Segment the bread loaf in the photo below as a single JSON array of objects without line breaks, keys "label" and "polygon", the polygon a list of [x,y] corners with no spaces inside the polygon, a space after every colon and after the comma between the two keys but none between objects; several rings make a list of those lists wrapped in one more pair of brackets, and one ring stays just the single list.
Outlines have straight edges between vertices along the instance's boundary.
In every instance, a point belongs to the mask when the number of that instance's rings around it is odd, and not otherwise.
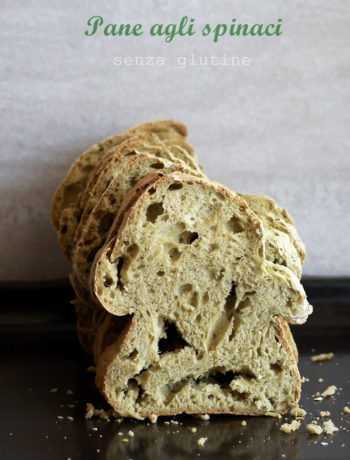
[{"label": "bread loaf", "polygon": [[107,311],[118,316],[131,315],[129,321],[116,342],[106,348],[98,363],[97,384],[115,410],[122,415],[139,418],[165,414],[210,412],[215,413],[262,414],[268,411],[285,412],[297,403],[300,392],[300,379],[294,354],[280,319],[299,324],[305,321],[311,310],[298,279],[289,268],[267,261],[265,254],[265,240],[262,222],[250,209],[242,198],[221,186],[193,176],[171,174],[155,179],[151,178],[150,183],[126,213],[118,233],[113,235],[95,260],[92,281],[94,295]]}]

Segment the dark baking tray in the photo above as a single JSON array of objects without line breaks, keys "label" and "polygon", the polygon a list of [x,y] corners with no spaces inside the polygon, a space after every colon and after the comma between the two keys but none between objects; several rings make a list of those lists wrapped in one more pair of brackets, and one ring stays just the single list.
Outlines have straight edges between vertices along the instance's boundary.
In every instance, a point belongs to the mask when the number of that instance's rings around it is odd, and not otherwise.
[{"label": "dark baking tray", "polygon": [[[300,355],[300,373],[308,379],[303,385],[301,405],[308,413],[305,420],[308,422],[317,418],[320,410],[329,410],[333,421],[341,430],[332,436],[316,436],[308,433],[303,422],[300,430],[290,435],[282,433],[279,428],[284,419],[291,420],[287,415],[282,421],[269,417],[212,416],[208,422],[188,416],[162,418],[155,424],[126,419],[121,422],[84,418],[86,402],[91,402],[98,407],[106,407],[94,385],[93,375],[85,370],[93,362],[80,348],[76,338],[73,309],[68,305],[73,293],[67,285],[49,286],[45,285],[29,286],[11,285],[1,287],[0,344],[1,390],[0,394],[1,422],[0,445],[0,459],[134,459],[238,459],[350,459],[350,416],[343,414],[343,408],[350,403],[350,280],[321,280],[305,279],[303,283],[315,310],[306,325],[292,328]],[[319,402],[313,400],[312,395],[334,384],[339,388],[337,395]],[[335,354],[332,361],[316,364],[311,362],[310,355],[331,351]],[[197,440],[201,437],[208,437],[205,447],[198,447]],[[133,437],[126,436],[130,429],[135,433]],[[197,432],[193,434],[189,427],[197,427]],[[248,424],[244,427],[240,425],[243,418]],[[121,441],[125,436],[129,441],[126,445]],[[317,382],[320,377],[325,380],[321,383]],[[49,392],[56,387],[58,392]],[[76,404],[70,409],[67,404]],[[72,390],[73,394],[67,394],[67,390]],[[170,423],[174,419],[178,424]]]}]

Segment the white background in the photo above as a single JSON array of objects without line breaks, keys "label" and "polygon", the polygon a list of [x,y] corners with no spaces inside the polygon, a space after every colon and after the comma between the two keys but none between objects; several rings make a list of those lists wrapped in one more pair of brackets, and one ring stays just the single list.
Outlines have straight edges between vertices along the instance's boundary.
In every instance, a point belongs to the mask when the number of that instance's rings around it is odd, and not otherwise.
[{"label": "white background", "polygon": [[[291,213],[307,248],[307,258],[303,274],[319,276],[349,276],[350,180],[349,141],[349,3],[343,0],[275,1],[162,1],[93,1],[2,0],[0,6],[1,79],[0,160],[0,239],[0,280],[52,280],[66,277],[69,267],[61,254],[49,221],[49,211],[52,195],[73,160],[94,142],[139,123],[155,119],[173,118],[188,124],[189,136],[209,176],[240,192],[269,194]],[[206,24],[229,23],[236,17],[238,22],[267,23],[283,18],[283,35],[279,37],[224,37],[214,44],[210,37],[202,37],[199,30]],[[84,36],[87,18],[98,13],[108,23],[143,23],[145,34],[140,37],[104,37],[101,33],[92,37]],[[225,67],[221,66],[178,68],[176,58],[193,52],[197,56],[249,56],[253,60],[250,66]],[[177,22],[185,15],[195,18],[196,35],[192,37],[177,37],[168,45],[159,37],[151,37],[146,33],[151,24]],[[165,67],[113,66],[113,56],[165,56]]]}]

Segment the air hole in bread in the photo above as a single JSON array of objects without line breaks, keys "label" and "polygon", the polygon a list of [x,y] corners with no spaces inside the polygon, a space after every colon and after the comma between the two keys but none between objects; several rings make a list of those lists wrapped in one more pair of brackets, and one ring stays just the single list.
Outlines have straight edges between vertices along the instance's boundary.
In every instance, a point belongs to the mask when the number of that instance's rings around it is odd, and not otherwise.
[{"label": "air hole in bread", "polygon": [[116,265],[118,281],[117,282],[117,288],[121,290],[122,290],[124,286],[123,283],[121,279],[121,272],[124,262],[124,260],[121,256],[117,261]]},{"label": "air hole in bread", "polygon": [[181,254],[181,253],[178,249],[174,247],[175,248],[170,249],[168,254],[172,262],[175,262],[180,258]]},{"label": "air hole in bread", "polygon": [[197,307],[198,305],[198,301],[199,295],[198,297],[198,292],[194,292],[190,300],[190,303],[193,307]]},{"label": "air hole in bread", "polygon": [[161,270],[157,272],[157,276],[161,276],[160,277],[164,276],[165,272],[162,270]]},{"label": "air hole in bread", "polygon": [[160,169],[164,168],[164,164],[160,162],[156,163],[155,163],[151,165],[150,164],[150,168],[155,169]]},{"label": "air hole in bread", "polygon": [[184,185],[179,182],[175,182],[168,187],[168,191],[172,191],[181,189],[183,186]]},{"label": "air hole in bread", "polygon": [[227,229],[234,233],[239,233],[244,231],[244,227],[242,223],[237,217],[233,216],[232,216],[230,220],[226,223]]},{"label": "air hole in bread", "polygon": [[114,215],[111,213],[106,213],[105,215],[101,217],[98,229],[98,233],[102,236],[106,234],[106,233],[110,228],[112,224],[114,219]]},{"label": "air hole in bread", "polygon": [[133,359],[137,357],[139,353],[139,352],[136,348],[132,351],[124,358],[122,359]]},{"label": "air hole in bread", "polygon": [[148,191],[149,195],[153,195],[154,194],[156,190],[155,187],[151,187]]},{"label": "air hole in bread", "polygon": [[236,301],[236,286],[235,282],[232,282],[231,289],[229,294],[226,298],[224,308],[228,315],[232,315],[233,311]]},{"label": "air hole in bread", "polygon": [[168,352],[172,352],[176,350],[181,349],[189,345],[183,338],[176,326],[175,323],[165,320],[164,323],[164,328],[166,337],[161,339],[158,344],[159,355]]},{"label": "air hole in bread", "polygon": [[180,295],[184,295],[189,294],[192,290],[192,285],[190,284],[183,284],[185,285],[181,285],[179,289],[179,293]]},{"label": "air hole in bread", "polygon": [[198,234],[197,232],[183,231],[179,236],[179,242],[182,244],[192,244],[197,238],[198,240]]},{"label": "air hole in bread", "polygon": [[110,287],[113,283],[113,279],[107,274],[105,274],[104,279],[104,285],[106,288]]},{"label": "air hole in bread", "polygon": [[207,304],[209,300],[209,295],[207,291],[203,294],[202,299],[202,304]]},{"label": "air hole in bread", "polygon": [[60,230],[61,234],[63,234],[64,235],[67,231],[67,225],[64,225]]},{"label": "air hole in bread", "polygon": [[109,197],[108,199],[110,204],[113,205],[116,203],[116,199],[113,197]]},{"label": "air hole in bread", "polygon": [[162,215],[164,213],[164,209],[162,203],[152,203],[152,204],[148,206],[146,213],[146,219],[150,222],[155,223],[156,220],[158,216]]},{"label": "air hole in bread", "polygon": [[219,249],[219,247],[217,243],[213,243],[215,244],[211,244],[209,247],[209,251],[211,252],[215,251]]},{"label": "air hole in bread", "polygon": [[132,258],[135,258],[137,255],[139,251],[139,246],[135,243],[134,243],[129,246],[128,245],[127,251],[128,255]]},{"label": "air hole in bread", "polygon": [[272,370],[276,373],[280,373],[282,371],[282,367],[280,362],[275,362],[277,363],[271,363],[270,365],[270,369]]}]

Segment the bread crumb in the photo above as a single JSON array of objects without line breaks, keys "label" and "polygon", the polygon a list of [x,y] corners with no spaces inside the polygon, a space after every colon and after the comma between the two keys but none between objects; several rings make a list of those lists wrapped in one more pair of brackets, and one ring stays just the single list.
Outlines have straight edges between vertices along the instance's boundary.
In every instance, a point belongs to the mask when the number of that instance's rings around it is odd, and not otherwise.
[{"label": "bread crumb", "polygon": [[106,411],[103,409],[95,409],[94,411],[94,415],[96,415],[100,417],[101,419],[109,421],[108,420],[110,419],[111,413],[110,411]]},{"label": "bread crumb", "polygon": [[295,420],[293,420],[290,424],[286,423],[281,426],[280,429],[282,431],[287,434],[290,434],[300,428],[300,422]]},{"label": "bread crumb", "polygon": [[190,429],[192,433],[196,433],[197,432],[197,428],[195,427],[191,427]]},{"label": "bread crumb", "polygon": [[130,441],[126,438],[122,438],[124,439],[120,440],[124,443],[128,443]]},{"label": "bread crumb", "polygon": [[244,419],[241,423],[241,426],[246,426],[247,424],[245,420]]},{"label": "bread crumb", "polygon": [[308,413],[305,410],[299,407],[295,407],[291,409],[290,412],[291,415],[297,417],[303,417]]},{"label": "bread crumb", "polygon": [[180,424],[179,423],[179,422],[175,420],[171,420],[170,423],[176,425]]},{"label": "bread crumb", "polygon": [[54,393],[58,391],[58,389],[59,388],[55,387],[50,389],[50,393]]},{"label": "bread crumb", "polygon": [[327,434],[333,434],[335,432],[339,431],[339,430],[334,424],[332,420],[327,420],[329,421],[324,422],[323,427],[323,431]]},{"label": "bread crumb", "polygon": [[77,405],[73,404],[68,404],[67,407],[69,408],[73,408]]},{"label": "bread crumb", "polygon": [[85,419],[90,419],[94,415],[95,409],[92,403],[87,403],[86,406],[86,410]]},{"label": "bread crumb", "polygon": [[326,417],[330,416],[330,412],[328,411],[320,411],[320,416],[322,417]]},{"label": "bread crumb", "polygon": [[58,414],[57,419],[62,420],[64,419],[64,417],[59,415]]},{"label": "bread crumb", "polygon": [[71,421],[72,421],[75,419],[71,416],[67,416],[67,419]]},{"label": "bread crumb", "polygon": [[198,446],[203,447],[206,442],[208,438],[206,437],[203,437],[199,438],[197,442]]},{"label": "bread crumb", "polygon": [[323,397],[319,396],[320,397],[316,397],[315,396],[314,401],[322,401],[323,399]]},{"label": "bread crumb", "polygon": [[122,432],[118,432],[118,436],[122,436],[125,434]]},{"label": "bread crumb", "polygon": [[334,357],[334,354],[332,353],[323,353],[321,354],[312,356],[311,359],[314,362],[316,362],[330,360]]},{"label": "bread crumb", "polygon": [[329,444],[326,442],[321,442],[321,445],[326,446]]},{"label": "bread crumb", "polygon": [[337,389],[338,388],[334,385],[332,385],[328,387],[321,395],[321,396],[326,397],[334,395]]},{"label": "bread crumb", "polygon": [[280,419],[282,418],[281,414],[275,412],[269,411],[264,414],[266,416],[274,417]]},{"label": "bread crumb", "polygon": [[134,432],[131,430],[129,430],[128,435],[129,437],[133,437],[134,436]]},{"label": "bread crumb", "polygon": [[322,433],[322,427],[316,424],[312,423],[306,426],[306,428],[310,433],[318,435]]},{"label": "bread crumb", "polygon": [[72,395],[75,393],[70,389],[68,389],[66,393],[68,395]]},{"label": "bread crumb", "polygon": [[164,421],[165,426],[166,425],[169,425],[171,423],[168,421]]},{"label": "bread crumb", "polygon": [[97,431],[98,431],[98,428],[96,427],[92,427],[92,430]]},{"label": "bread crumb", "polygon": [[343,410],[344,413],[349,414],[350,414],[350,408],[346,406],[345,406]]},{"label": "bread crumb", "polygon": [[92,373],[96,373],[96,367],[94,366],[89,366],[87,369],[87,371]]},{"label": "bread crumb", "polygon": [[324,379],[323,378],[319,378],[318,381],[320,383],[324,382]]},{"label": "bread crumb", "polygon": [[152,422],[150,423],[156,423],[158,418],[158,416],[154,414],[152,414],[149,416],[149,420]]}]

